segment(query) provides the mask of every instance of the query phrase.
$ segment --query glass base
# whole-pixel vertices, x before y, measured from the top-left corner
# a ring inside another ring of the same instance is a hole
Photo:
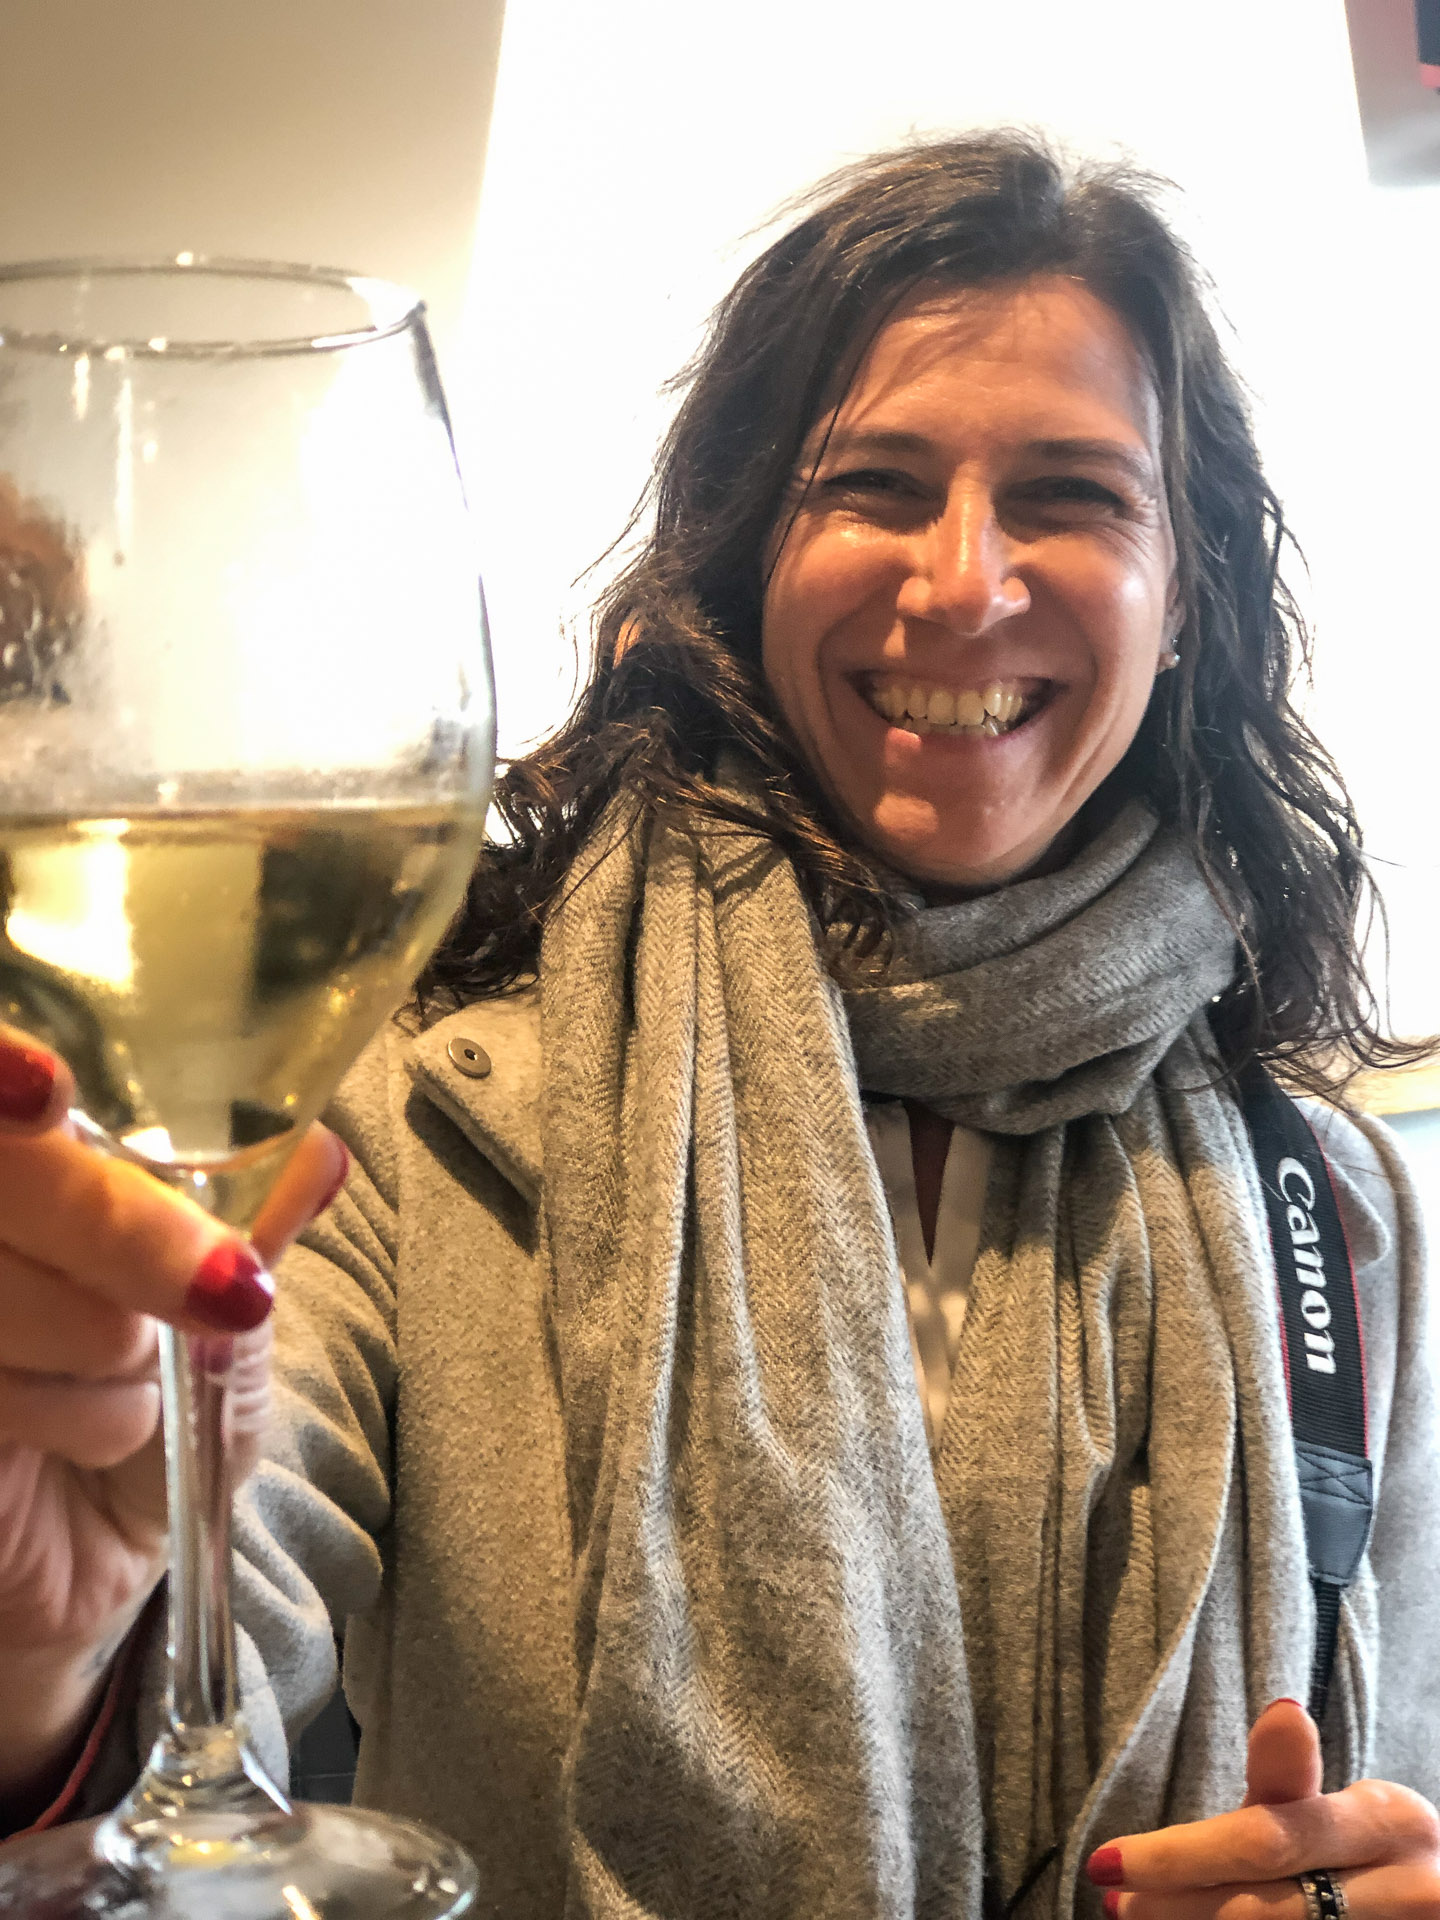
[[[474,1866],[460,1847],[414,1822],[365,1810],[317,1804],[299,1807],[258,1832],[251,1821],[233,1836],[219,1817],[187,1823],[187,1846],[170,1848],[166,1870],[119,1864],[109,1857],[106,1820],[81,1823],[0,1845],[0,1915],[24,1916],[26,1920],[449,1920],[472,1910],[478,1885]]]

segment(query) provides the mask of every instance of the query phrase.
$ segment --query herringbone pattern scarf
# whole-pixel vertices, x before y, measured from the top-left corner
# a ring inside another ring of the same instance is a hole
[[[1258,1195],[1238,1113],[1207,1081],[1203,1009],[1233,966],[1232,937],[1184,847],[1133,806],[1063,872],[958,906],[917,912],[884,979],[843,995],[828,977],[791,869],[767,844],[728,831],[602,826],[547,934],[543,963],[545,1204],[575,1532],[580,1699],[566,1773],[572,1915],[700,1920],[892,1920],[996,1911],[1050,1847],[1059,1853],[1024,1904],[1028,1913],[1072,1911],[1078,1862],[1095,1839],[1209,1811],[1239,1799],[1248,1719],[1273,1695],[1304,1691],[1311,1611]],[[861,1089],[912,1096],[1001,1136],[947,1424],[932,1464],[916,1392],[888,1215],[862,1122]]]

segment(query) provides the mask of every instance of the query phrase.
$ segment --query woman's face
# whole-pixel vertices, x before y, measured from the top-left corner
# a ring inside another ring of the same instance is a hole
[[[1158,406],[1147,370],[1122,320],[1078,282],[1047,276],[1011,289],[932,293],[915,299],[879,332],[825,439],[823,420],[802,455],[796,493],[814,466],[810,487],[784,509],[763,608],[763,670],[784,716],[827,794],[870,848],[935,894],[997,885],[1036,867],[1133,742],[1174,625],[1175,551],[1161,469]]]

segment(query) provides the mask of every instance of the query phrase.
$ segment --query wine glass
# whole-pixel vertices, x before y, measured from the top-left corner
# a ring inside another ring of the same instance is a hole
[[[493,767],[493,700],[479,584],[448,423],[420,304],[398,287],[334,272],[182,256],[159,263],[48,263],[0,269],[0,1016],[66,1057],[84,1106],[71,1118],[103,1148],[134,1159],[243,1231],[346,1068],[399,1002],[459,903],[480,844]],[[161,1352],[171,1550],[167,1719],[140,1781],[114,1815],[0,1847],[0,1912],[131,1920],[327,1920],[458,1915],[474,1902],[475,1870],[459,1848],[414,1823],[354,1809],[292,1805],[249,1749],[235,1698],[223,1353],[164,1329]]]

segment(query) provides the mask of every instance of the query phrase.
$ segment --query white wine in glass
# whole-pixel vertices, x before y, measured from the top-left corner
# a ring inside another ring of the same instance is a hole
[[[74,1123],[102,1149],[136,1160],[235,1228],[248,1228],[304,1131],[361,1049],[401,1000],[460,902],[479,847],[493,770],[493,702],[480,589],[447,418],[419,302],[385,283],[311,269],[182,257],[166,263],[50,263],[0,270],[0,1018],[63,1054],[80,1089]],[[239,1708],[230,1604],[224,1362],[215,1345],[161,1332],[170,1532],[169,1683],[164,1726],[141,1779],[115,1814],[0,1846],[0,1913],[92,1920],[439,1920],[474,1904],[475,1871],[459,1847],[412,1822],[368,1811],[292,1804],[249,1749]]]

